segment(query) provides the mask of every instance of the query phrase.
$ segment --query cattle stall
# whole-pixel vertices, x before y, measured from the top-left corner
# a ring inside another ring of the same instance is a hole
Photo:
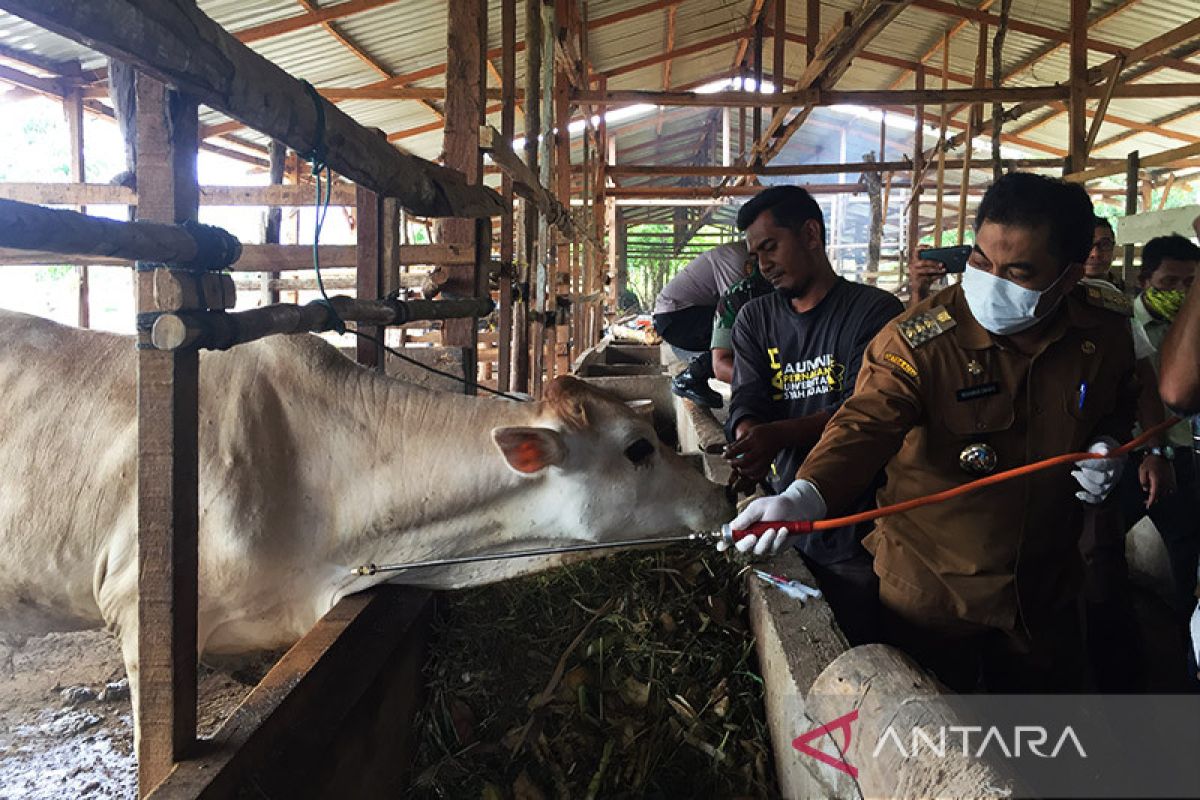
[[[167,7],[131,9],[149,23],[144,29],[124,25],[130,9],[110,8],[108,18],[91,17],[80,7],[11,4],[5,7],[67,37],[86,42],[136,67],[137,222],[104,222],[71,212],[4,201],[4,246],[136,261],[139,323],[138,418],[139,699],[135,712],[140,735],[138,781],[142,796],[227,796],[248,782],[298,780],[295,764],[321,764],[303,785],[334,787],[352,775],[365,786],[396,786],[397,762],[371,758],[370,741],[404,742],[416,701],[432,599],[427,591],[385,588],[344,600],[270,672],[218,734],[198,748],[196,738],[198,349],[226,347],[285,330],[328,329],[340,316],[366,334],[356,351],[360,362],[380,366],[381,325],[414,319],[465,318],[469,324],[446,323],[446,340],[467,352],[465,379],[474,382],[475,320],[492,309],[486,295],[487,229],[474,221],[499,212],[501,198],[479,184],[479,149],[465,147],[447,162],[470,176],[403,154],[228,35],[186,2]],[[359,183],[353,195],[359,226],[354,261],[360,298],[382,298],[398,285],[399,244],[393,222],[399,208],[450,219],[442,248],[454,251],[441,291],[468,299],[433,302],[409,314],[403,300],[381,301],[371,313],[358,302],[335,297],[334,307],[269,305],[255,312],[226,312],[232,304],[232,278],[221,271],[242,256],[241,244],[220,230],[196,224],[197,105],[199,101],[239,118]],[[450,40],[451,54],[479,64],[479,32],[467,30]],[[473,102],[466,91],[446,104],[473,136]],[[194,48],[194,35],[213,49],[182,67],[163,44],[176,36],[175,55]],[[223,86],[206,81],[204,68],[228,75]],[[360,743],[329,758],[333,741]],[[254,775],[268,766],[287,775]]]
[[[603,337],[624,293],[640,279],[649,291],[693,256],[734,236],[737,205],[770,184],[802,183],[815,195],[829,223],[831,259],[841,274],[903,294],[906,264],[918,245],[970,241],[969,220],[990,177],[1015,168],[1064,174],[1104,203],[1169,227],[1170,204],[1195,195],[1200,139],[1185,128],[1198,112],[1200,24],[1190,6],[1161,0],[1108,0],[957,5],[933,0],[865,0],[849,3],[786,0],[401,0],[0,0],[0,81],[12,97],[61,101],[69,131],[69,183],[0,182],[0,265],[55,264],[77,270],[79,327],[90,326],[89,267],[120,264],[134,275],[137,329],[137,518],[140,793],[158,797],[215,797],[264,791],[281,796],[403,793],[436,597],[425,589],[386,586],[343,599],[282,658],[211,738],[197,739],[199,350],[243,347],[253,339],[292,331],[336,331],[346,322],[357,335],[348,354],[361,364],[433,388],[471,394],[489,389],[541,398],[554,377],[575,373],[627,400],[653,399],[653,428],[719,483],[728,478],[719,419],[671,395],[655,349],[616,345]],[[849,651],[823,600],[797,609],[751,580],[747,593],[780,787],[787,796],[887,794],[903,772],[886,762],[854,781],[796,755],[794,721],[829,722],[863,697],[872,670],[926,698],[939,692],[891,650]],[[85,120],[116,118],[138,158],[119,182],[88,180],[83,144]],[[200,207],[271,208],[261,243],[242,242],[198,221]],[[269,174],[270,186],[197,185],[199,154],[220,156]],[[300,210],[345,216],[355,243],[301,242]],[[917,791],[975,793],[1007,785],[999,772],[966,773],[952,786],[917,764]],[[85,210],[109,204],[136,211],[136,222],[102,221]],[[353,295],[300,305],[300,292],[353,290]],[[234,311],[237,292],[258,292],[262,308]],[[1132,278],[1138,239],[1129,238],[1121,273]],[[800,563],[785,563],[788,573],[812,582]],[[380,757],[380,741],[402,756]]]

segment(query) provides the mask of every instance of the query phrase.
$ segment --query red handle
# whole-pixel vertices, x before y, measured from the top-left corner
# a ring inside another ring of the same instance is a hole
[[[722,534],[724,539],[729,543],[735,543],[749,535],[760,535],[769,530],[783,528],[790,534],[803,534],[812,532],[814,529],[812,521],[776,521],[755,523],[743,529],[732,529],[727,525],[723,527]]]

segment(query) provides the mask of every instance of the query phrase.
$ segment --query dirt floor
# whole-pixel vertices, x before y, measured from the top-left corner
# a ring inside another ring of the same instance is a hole
[[[136,798],[136,785],[131,708],[119,646],[113,637],[104,631],[85,631],[36,637],[17,647],[0,646],[0,800],[60,800],[64,798]],[[200,667],[200,735],[213,732],[248,692],[263,670],[257,662],[232,671]]]

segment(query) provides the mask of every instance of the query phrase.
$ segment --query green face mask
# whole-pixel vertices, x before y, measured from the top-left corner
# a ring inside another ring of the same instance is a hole
[[[1143,299],[1147,307],[1155,316],[1167,321],[1173,321],[1184,301],[1186,294],[1183,290],[1162,290],[1147,286],[1143,293]]]

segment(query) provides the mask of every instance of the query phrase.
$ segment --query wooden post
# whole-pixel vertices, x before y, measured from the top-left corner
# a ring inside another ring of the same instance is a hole
[[[772,79],[775,93],[783,92],[786,78],[785,73],[785,59],[787,24],[787,0],[774,0],[773,50]],[[778,106],[771,113],[778,113]],[[880,160],[884,160],[881,155]]]
[[[916,105],[915,110],[915,121],[913,163],[911,196],[909,204],[907,254],[910,263],[915,258],[920,238],[919,226],[920,214],[921,177],[924,172],[924,149],[923,144],[924,122],[924,105]],[[925,74],[923,65],[917,67],[914,76],[916,88],[920,91],[925,89]]]
[[[444,149],[444,165],[462,172],[469,184],[482,184],[482,156],[479,146],[479,131],[485,120],[486,69],[484,56],[487,40],[487,0],[467,0],[456,4],[453,23],[447,26],[447,58]],[[490,259],[490,221],[485,223],[486,230],[471,219],[447,219],[440,224],[440,242],[475,247],[476,261],[473,266],[447,266],[448,279],[442,293],[468,297],[482,296],[487,289],[485,263]],[[474,394],[473,381],[477,371],[476,354],[479,345],[476,320],[446,320],[443,329],[443,344],[464,348],[464,366],[468,379],[465,393]]]
[[[540,324],[531,313],[538,309],[532,292],[536,284],[540,251],[539,232],[542,228],[537,205],[526,200],[523,204],[524,214],[524,263],[520,275],[523,296],[515,311],[515,361],[514,388],[518,391],[536,393],[540,390],[540,377],[536,378],[537,386],[531,388],[531,359],[536,358],[537,364],[532,371],[534,375],[540,374],[540,356],[534,355],[541,350]],[[526,56],[523,117],[525,121],[525,163],[536,176],[539,172],[539,137],[541,129],[541,97],[542,43],[541,8],[538,2],[526,1],[525,6],[525,52]],[[534,341],[531,345],[531,328]]]
[[[611,274],[612,262],[607,258],[606,235],[611,235],[606,187],[609,146],[609,138],[605,110],[601,108],[600,119],[597,128],[596,174],[595,197],[593,211],[595,236],[600,244],[595,256],[598,265],[593,276],[594,282],[593,290],[602,290],[606,288],[605,277]],[[588,345],[596,344],[602,332],[604,301],[596,305]],[[606,80],[602,75],[599,80],[599,87],[602,91],[606,89]],[[615,306],[610,300],[608,304],[615,310]],[[611,292],[604,292],[608,297]]]
[[[934,229],[933,234],[935,247],[941,247],[943,235],[944,189],[946,162],[946,140],[949,114],[947,103],[941,103],[939,132],[937,179]],[[942,55],[942,90],[948,89],[949,54],[951,31],[948,27],[943,34]]]
[[[381,227],[381,198],[373,192],[362,187],[357,187],[356,218],[356,260],[357,264],[356,297],[360,300],[376,300],[382,295]],[[355,337],[356,360],[362,365],[383,370],[384,360],[381,345],[385,329],[378,326],[356,324],[356,329],[370,338]]]
[[[511,388],[514,314],[513,303],[513,281],[516,277],[513,266],[515,260],[514,235],[514,194],[512,177],[506,174],[502,177],[501,191],[505,206],[500,223],[499,257],[508,273],[500,276],[499,291],[498,369],[497,384],[499,391],[507,391]],[[516,0],[501,0],[501,36],[502,44],[501,77],[501,134],[510,146],[515,132],[516,18]]]
[[[135,713],[140,737],[138,775],[140,794],[145,795],[164,778],[195,743],[197,684],[198,496],[198,397],[199,361],[197,352],[171,353],[151,348],[148,329],[138,330],[138,467],[137,471],[138,571],[138,675]],[[199,200],[196,169],[198,138],[197,104],[190,98],[171,92],[160,82],[140,74],[137,79],[138,220],[171,223],[197,219]],[[153,289],[153,272],[139,263],[136,284],[138,315],[159,311]]]
[[[963,157],[964,163],[962,167],[958,215],[957,242],[960,246],[964,243],[966,230],[968,194],[973,156],[973,140],[981,125],[982,104],[976,103],[971,106],[964,143],[965,148]],[[988,28],[986,23],[980,23],[980,31],[974,79],[974,88],[982,88],[986,77],[987,53],[987,38]]]
[[[820,0],[807,0],[806,7],[806,27],[805,31],[806,43],[806,55],[808,65],[813,62],[816,49],[820,39]]]
[[[764,20],[761,12],[755,21],[753,39],[753,48],[755,93],[762,93],[762,85],[764,73],[763,64],[763,48]],[[754,143],[760,141],[762,136],[762,107],[760,103],[756,102],[752,110],[753,138]]]
[[[556,170],[557,138],[552,132],[558,123],[559,73],[554,55],[558,41],[557,2],[547,1],[541,9],[542,58],[541,69],[541,180],[546,189],[557,194]],[[539,308],[542,314],[541,322],[545,337],[541,355],[541,370],[547,381],[554,378],[554,351],[557,347],[557,331],[553,329],[557,324],[555,295],[558,282],[558,249],[552,245],[558,234],[553,232],[544,217],[544,230],[539,231],[542,257],[539,266]],[[541,397],[540,376],[536,396]]]
[[[273,139],[269,146],[269,184],[278,186],[283,183],[287,154],[286,146]],[[263,242],[267,244],[280,244],[282,209],[277,206],[271,206],[266,213],[264,223]],[[279,278],[280,272],[268,272],[263,274],[262,304],[267,305],[279,302],[279,291],[271,288],[271,281]]]
[[[1087,155],[1086,150],[1087,130],[1086,104],[1088,87],[1087,74],[1088,46],[1087,41],[1089,0],[1070,0],[1069,88],[1070,92],[1068,109],[1069,121],[1068,157],[1065,174],[1087,169]]]
[[[1138,213],[1138,189],[1140,170],[1140,151],[1131,151],[1127,157],[1125,205],[1125,216],[1132,216]],[[1134,271],[1134,261],[1135,249],[1133,243],[1124,244],[1122,277],[1127,286],[1132,282]]]
[[[619,207],[615,207],[615,200],[613,216],[614,226],[612,231],[614,258],[613,268],[615,275],[613,280],[615,287],[616,303],[615,307],[619,307],[621,297],[628,287],[628,227],[625,217],[625,211]]]
[[[64,92],[63,105],[68,127],[70,166],[70,179],[76,183],[86,182],[85,169],[82,89],[73,85]],[[76,272],[78,279],[78,302],[77,323],[80,328],[90,328],[89,269],[87,265],[76,266]],[[82,213],[86,213],[86,207],[81,205],[76,209]]]

